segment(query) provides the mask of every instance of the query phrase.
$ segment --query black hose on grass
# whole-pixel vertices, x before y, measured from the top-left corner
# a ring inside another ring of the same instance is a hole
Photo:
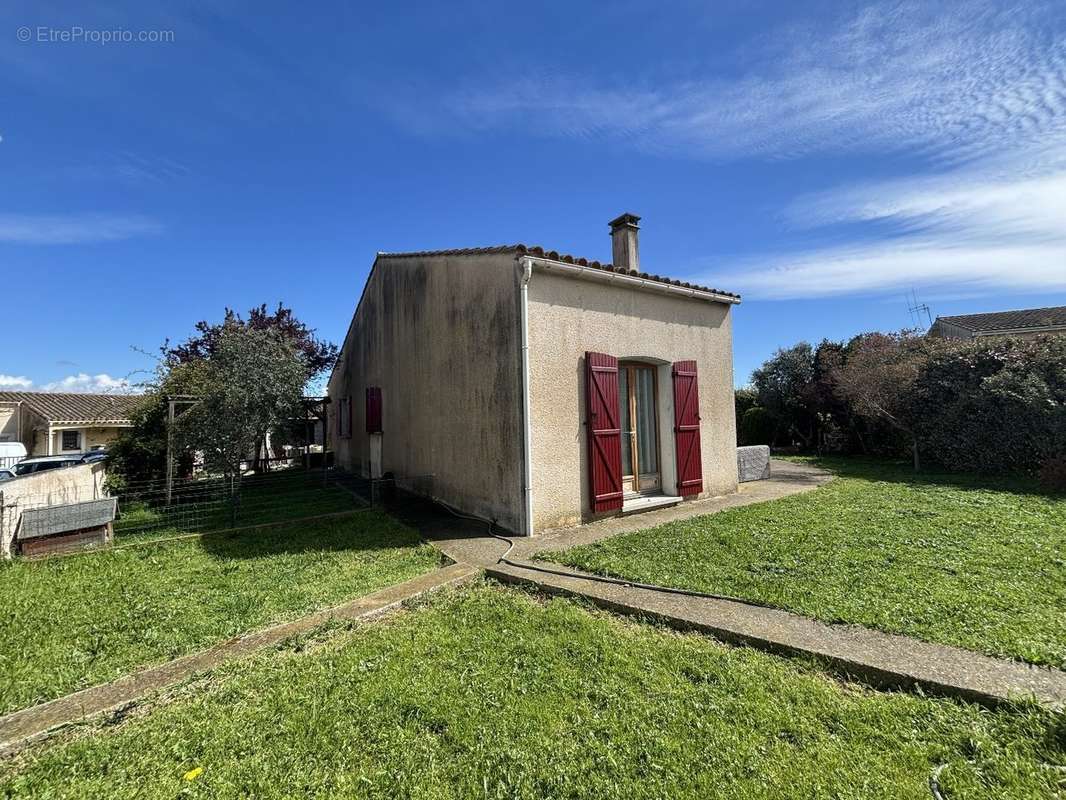
[[[482,523],[487,525],[489,535],[508,544],[508,548],[500,558],[497,563],[501,563],[514,546],[514,541],[495,532],[496,520],[491,520],[481,517],[464,513],[459,511],[444,501],[435,497],[431,497],[432,501],[456,517]]]
[[[517,563],[506,558],[515,545],[514,540],[494,532],[496,521],[461,512],[434,496],[431,500],[455,516],[487,524],[489,535],[508,544],[507,550],[498,558],[497,563],[511,566],[516,568],[564,577],[576,578],[609,584],[683,596],[732,602],[769,609],[777,610],[774,605],[727,595],[710,593],[664,586],[586,573],[579,574],[528,563]]]
[[[771,605],[726,595],[716,594],[623,580],[610,577],[587,574],[578,574],[527,563],[517,563],[508,559],[507,556],[515,545],[514,540],[496,533],[494,529],[497,521],[461,512],[438,498],[432,498],[434,502],[455,516],[488,525],[489,535],[508,544],[508,548],[496,562],[518,568],[565,577],[570,577],[635,588],[693,597],[722,600],[772,609],[776,608]],[[940,787],[939,776],[949,764],[945,763],[934,768],[930,774],[929,785],[933,800],[947,800]]]

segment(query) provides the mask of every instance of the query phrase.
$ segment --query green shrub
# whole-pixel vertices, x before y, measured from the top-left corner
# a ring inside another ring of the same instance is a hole
[[[1053,492],[1066,493],[1066,457],[1049,458],[1042,464],[1039,473],[1039,480],[1041,485],[1045,490]]]
[[[1061,458],[1066,454],[1066,337],[1046,337],[1028,340],[1005,338],[977,341],[934,349],[918,373],[910,398],[909,413],[923,453],[942,465],[953,470],[985,472],[1036,472],[1047,460]]]
[[[741,446],[752,445],[772,445],[777,427],[775,417],[766,409],[759,406],[753,406],[746,411],[740,419],[738,427],[738,442]]]

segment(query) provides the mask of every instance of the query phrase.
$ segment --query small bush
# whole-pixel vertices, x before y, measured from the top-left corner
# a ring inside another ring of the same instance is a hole
[[[1040,485],[1045,489],[1052,492],[1066,493],[1066,457],[1056,457],[1045,460],[1041,466],[1038,474]]]

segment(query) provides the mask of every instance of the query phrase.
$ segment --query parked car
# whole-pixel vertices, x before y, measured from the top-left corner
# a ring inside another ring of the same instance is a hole
[[[17,477],[12,469],[0,469],[0,482],[11,480]]]
[[[95,449],[85,454],[81,457],[81,463],[94,463],[108,459],[108,452],[104,449]]]
[[[14,472],[16,477],[22,477],[27,475],[55,469],[76,466],[82,463],[82,455],[47,456],[28,458],[9,468]]]

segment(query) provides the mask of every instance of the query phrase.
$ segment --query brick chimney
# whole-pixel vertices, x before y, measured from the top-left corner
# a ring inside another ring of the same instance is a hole
[[[612,242],[612,260],[616,269],[624,269],[639,272],[638,234],[640,217],[630,213],[624,213],[610,222]]]

